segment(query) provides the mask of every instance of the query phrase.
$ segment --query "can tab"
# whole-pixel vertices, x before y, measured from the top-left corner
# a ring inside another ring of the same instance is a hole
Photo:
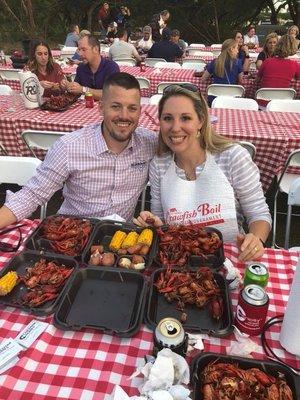
[[[178,331],[177,330],[175,326],[171,323],[166,323],[165,326],[168,333],[168,334],[172,335],[176,335]]]

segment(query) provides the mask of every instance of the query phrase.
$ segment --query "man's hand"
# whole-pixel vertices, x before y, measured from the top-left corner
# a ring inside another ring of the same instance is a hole
[[[78,83],[76,82],[69,82],[67,89],[69,92],[77,94],[82,94],[83,87]]]
[[[249,233],[245,235],[243,234],[238,234],[237,237],[237,245],[240,251],[239,260],[244,261],[254,260],[258,259],[262,256],[264,252],[264,248],[262,243],[259,238],[252,233]]]

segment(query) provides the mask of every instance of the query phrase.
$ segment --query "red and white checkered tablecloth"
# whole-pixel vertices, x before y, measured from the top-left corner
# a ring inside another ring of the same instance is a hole
[[[127,379],[143,361],[144,356],[151,353],[153,345],[152,338],[152,332],[144,326],[134,337],[124,339],[100,333],[90,329],[86,329],[79,332],[58,330],[52,324],[52,316],[41,318],[49,323],[49,327],[33,344],[30,348],[20,354],[20,359],[17,364],[0,376],[0,400],[52,400],[56,399],[81,400],[108,400],[115,384],[119,384],[131,396],[139,394],[137,388],[141,383],[141,378]],[[270,277],[267,290],[270,300],[268,319],[284,312],[297,260],[297,254],[283,250],[267,249],[261,260],[269,269]],[[33,317],[17,309],[7,307],[0,310],[0,341],[10,337],[14,338],[33,318]],[[300,359],[284,351],[281,347],[279,341],[279,327],[274,327],[269,337],[272,348],[281,358],[296,368],[300,368]],[[205,351],[211,351],[222,354],[226,352],[226,348],[233,343],[234,337],[231,335],[225,338],[212,338],[204,341]],[[232,245],[226,245],[225,250],[226,255],[243,273],[245,266],[237,260],[238,253],[236,247]],[[252,338],[259,346],[259,352],[252,354],[255,359],[265,359],[259,337]],[[27,225],[22,230],[24,239],[38,222],[26,220]],[[11,256],[9,253],[0,253],[0,269],[8,262]],[[17,238],[13,232],[0,239],[12,244]],[[238,291],[236,290],[230,293],[234,311],[236,307]],[[189,356],[188,362],[192,361]]]

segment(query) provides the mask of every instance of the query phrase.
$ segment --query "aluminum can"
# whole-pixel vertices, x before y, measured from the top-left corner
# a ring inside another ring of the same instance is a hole
[[[145,61],[141,61],[140,64],[140,70],[141,72],[145,72],[146,70],[146,66]]]
[[[157,326],[154,333],[154,356],[159,351],[164,348],[169,348],[173,351],[180,355],[185,356],[187,349],[187,334],[185,333],[182,325],[177,319],[169,317],[170,318],[165,318],[160,321]]]
[[[88,91],[85,95],[85,102],[86,108],[93,108],[94,104],[94,101],[93,94],[89,92]]]
[[[266,287],[268,282],[269,275],[267,267],[263,264],[258,262],[253,262],[247,266],[244,277],[244,286],[251,285],[249,284],[254,284],[258,285],[262,287]]]
[[[269,302],[269,298],[266,292],[262,287],[257,285],[251,284],[243,288],[239,295],[238,303],[236,312],[235,323],[236,327],[241,331],[247,334],[252,335],[259,335],[262,331],[267,315]]]

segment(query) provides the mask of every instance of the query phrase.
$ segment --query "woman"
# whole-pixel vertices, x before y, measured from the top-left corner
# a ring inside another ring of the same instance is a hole
[[[30,59],[27,65],[24,69],[29,70],[35,74],[36,74],[40,82],[41,86],[45,89],[44,94],[45,97],[48,97],[52,94],[60,90],[60,82],[65,78],[61,68],[58,64],[54,62],[49,45],[42,41],[37,41],[33,46],[31,54]]]
[[[265,41],[262,52],[260,52],[257,58],[256,64],[256,68],[259,69],[261,66],[264,60],[268,58],[273,57],[275,48],[278,42],[278,37],[277,33],[273,32],[271,32],[266,36]]]
[[[237,58],[242,61],[241,62],[243,67],[243,71],[246,72],[250,71],[249,70],[250,64],[250,59],[248,46],[244,44],[244,42],[243,35],[241,31],[236,31],[234,34],[234,40],[237,42],[238,46],[238,54]]]
[[[258,71],[258,80],[260,83],[260,87],[269,88],[289,88],[291,85],[292,78],[300,79],[300,64],[296,61],[288,58],[296,53],[297,49],[297,44],[295,39],[291,36],[287,35],[283,35],[278,42],[274,51],[274,56],[265,60]]]
[[[238,54],[238,43],[233,39],[228,39],[223,42],[220,55],[206,66],[206,69],[203,74],[201,80],[208,80],[212,75],[213,83],[218,84],[242,84],[243,68],[241,60],[237,58]],[[208,96],[208,103],[210,106],[215,96]]]
[[[296,39],[297,47],[298,48],[299,48],[300,42],[300,40],[298,38],[299,33],[299,29],[298,26],[294,25],[292,25],[292,26],[288,28],[287,34],[292,37]]]
[[[154,157],[150,165],[151,207],[152,212],[144,211],[134,222],[144,227],[148,218],[154,218],[154,226],[161,226],[163,222],[172,224],[176,220],[182,224],[199,223],[205,225],[214,226],[222,232],[225,242],[237,242],[240,250],[240,259],[245,261],[259,258],[264,252],[264,242],[267,238],[270,230],[271,219],[262,190],[258,170],[247,151],[239,145],[233,143],[228,139],[217,134],[212,130],[206,102],[199,92],[193,92],[177,85],[171,85],[165,92],[159,104],[160,131],[158,149],[158,155]],[[247,218],[250,233],[244,234],[242,226],[243,220],[243,215]]]

